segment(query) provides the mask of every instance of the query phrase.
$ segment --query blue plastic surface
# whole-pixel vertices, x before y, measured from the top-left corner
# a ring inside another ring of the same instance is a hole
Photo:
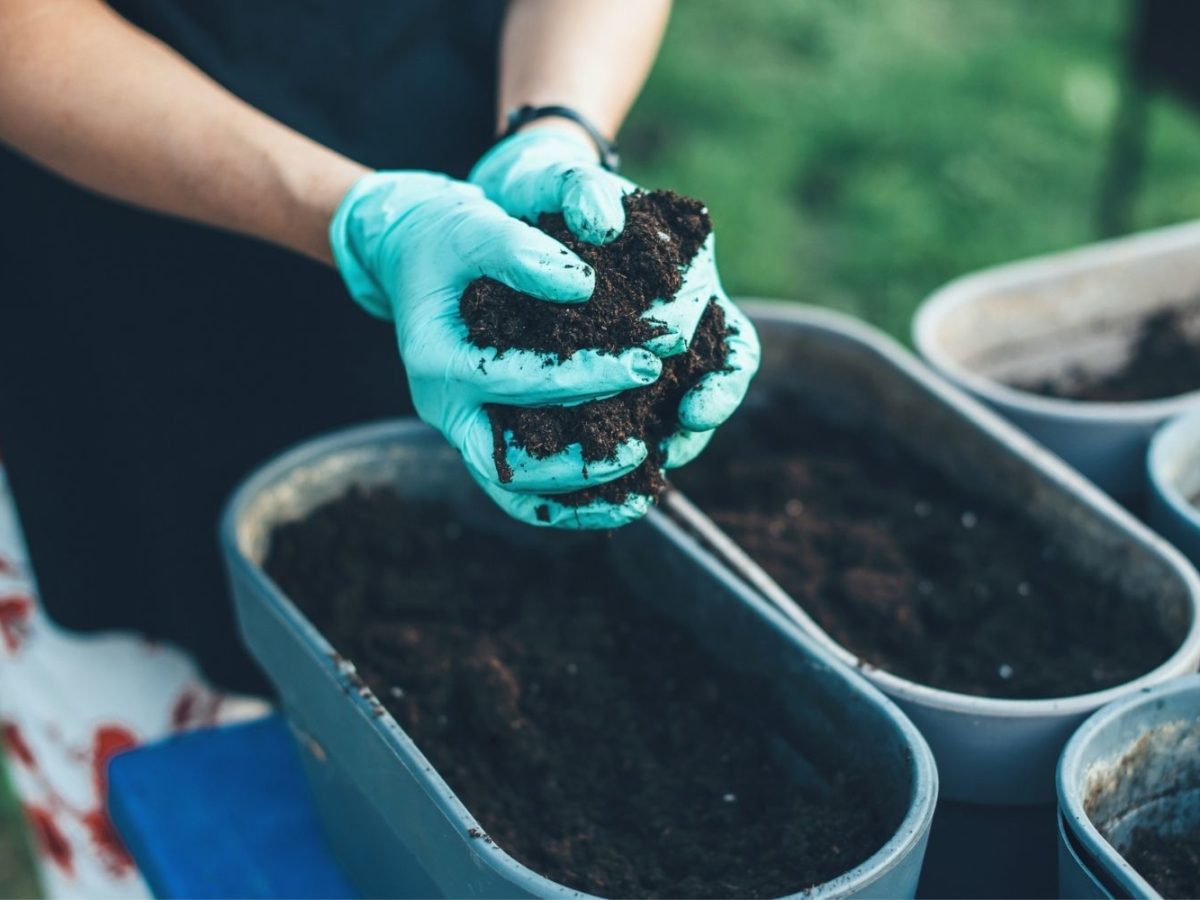
[[[259,721],[186,734],[118,756],[110,764],[110,812],[115,825],[155,895],[161,898],[352,898],[358,896],[333,861],[319,826],[294,743],[282,718],[273,716]]]

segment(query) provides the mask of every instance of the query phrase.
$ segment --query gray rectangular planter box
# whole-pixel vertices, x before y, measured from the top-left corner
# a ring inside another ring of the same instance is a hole
[[[863,674],[897,702],[928,739],[938,763],[943,798],[933,832],[924,890],[940,895],[1013,896],[1052,893],[1055,887],[1054,771],[1060,751],[1072,732],[1089,714],[1114,699],[1196,669],[1200,661],[1199,578],[1179,553],[1056,457],[932,372],[888,337],[845,316],[792,304],[748,303],[763,344],[763,365],[746,404],[764,404],[777,389],[804,397],[807,405],[837,422],[873,424],[973,494],[1022,510],[1032,527],[1042,529],[1083,568],[1113,583],[1181,642],[1178,651],[1157,669],[1127,684],[1086,695],[1042,700],[1004,700],[938,690],[870,667]],[[680,493],[668,497],[665,509],[701,538],[707,549],[837,657],[853,665],[857,657],[829,637],[778,584]],[[736,417],[724,428],[739,428]]]
[[[471,482],[456,454],[430,428],[410,420],[354,429],[302,445],[256,471],[232,498],[222,522],[221,539],[244,640],[279,692],[283,709],[298,739],[319,812],[335,854],[356,886],[368,896],[533,897],[578,895],[526,868],[492,843],[470,836],[479,825],[390,714],[382,714],[353,671],[259,568],[272,528],[344,493],[352,485],[390,485],[406,496],[438,500],[454,507],[462,519],[494,533],[496,541],[550,543],[571,538],[519,525],[501,516]],[[930,750],[914,727],[886,698],[708,557],[674,523],[655,513],[649,521],[619,531],[609,544],[616,573],[637,573],[628,583],[646,603],[687,627],[713,656],[732,668],[772,684],[787,718],[777,724],[794,754],[796,778],[812,778],[823,760],[850,760],[861,764],[895,833],[883,848],[860,866],[806,894],[817,897],[913,897],[938,790]]]

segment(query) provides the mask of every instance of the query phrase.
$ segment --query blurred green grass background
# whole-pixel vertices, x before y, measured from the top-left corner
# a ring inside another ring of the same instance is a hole
[[[989,265],[1093,241],[1102,233],[1100,209],[1123,91],[1123,54],[1129,7],[1121,0],[680,0],[656,70],[622,137],[628,175],[643,184],[672,188],[705,199],[714,214],[722,275],[731,293],[796,299],[849,311],[906,340],[911,313],[923,297],[952,277]],[[1192,218],[1200,211],[1200,124],[1192,112],[1168,96],[1154,96],[1146,109],[1143,174],[1108,230],[1135,230]],[[33,890],[15,804],[0,788],[0,897],[28,897]]]
[[[713,212],[722,277],[731,293],[783,297],[840,308],[906,339],[911,314],[924,295],[958,275],[993,264],[1093,241],[1099,236],[1098,212],[1122,89],[1128,4],[1122,0],[744,0],[687,0],[679,3],[657,68],[622,137],[629,176],[646,185],[670,187],[704,199]],[[1200,126],[1189,109],[1160,96],[1148,108],[1143,178],[1118,232],[1192,218],[1200,211]]]

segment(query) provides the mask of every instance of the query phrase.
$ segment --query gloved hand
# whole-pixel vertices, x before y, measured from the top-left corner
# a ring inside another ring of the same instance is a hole
[[[580,136],[556,128],[537,128],[516,134],[498,143],[477,162],[468,179],[481,187],[488,197],[513,216],[535,223],[541,213],[561,213],[569,230],[583,241],[598,245],[611,242],[620,234],[626,221],[622,198],[638,189],[636,185],[599,165],[596,149]],[[660,298],[642,316],[666,327],[664,332],[644,345],[662,358],[686,350],[711,294],[710,274],[716,271],[690,265],[684,273],[683,285],[675,298]],[[696,257],[712,253],[711,235]]]
[[[599,163],[596,149],[576,133],[548,127],[527,130],[497,143],[475,166],[468,179],[482,187],[487,196],[512,215],[533,222],[543,212],[561,213],[569,229],[582,240],[599,245],[614,240],[624,227],[623,196],[638,189],[632,182],[604,169]],[[759,365],[760,348],[756,332],[748,319],[732,302],[722,289],[715,262],[714,239],[711,234],[684,273],[683,285],[675,300],[658,302],[646,314],[668,326],[668,334],[645,345],[664,358],[687,348],[710,299],[715,299],[722,309],[731,332],[726,370],[708,374],[681,402],[679,413],[681,431],[664,443],[667,469],[681,466],[695,458],[711,438],[713,429],[725,421],[740,404]]]
[[[461,454],[473,478],[511,516],[533,524],[581,528],[615,528],[644,515],[649,503],[634,497],[620,507],[602,503],[569,509],[540,494],[573,491],[618,478],[640,465],[649,451],[636,439],[621,446],[614,460],[584,465],[579,445],[546,459],[536,459],[512,446],[505,457],[514,474],[511,482],[500,484],[495,460],[492,426],[483,405],[493,403],[521,406],[566,405],[599,399],[653,382],[661,372],[661,360],[641,347],[614,356],[582,350],[563,362],[533,352],[484,350],[472,345],[458,306],[468,282],[485,275],[524,293],[556,303],[584,303],[592,292],[595,277],[582,261],[544,233],[506,214],[475,186],[426,172],[378,172],[362,177],[346,195],[331,222],[330,239],[335,261],[354,299],[371,314],[393,320],[416,411],[424,421],[439,429]]]

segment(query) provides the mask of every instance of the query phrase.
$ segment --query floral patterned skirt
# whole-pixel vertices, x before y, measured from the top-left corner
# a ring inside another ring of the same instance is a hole
[[[265,713],[266,702],[222,695],[206,685],[194,663],[181,650],[125,632],[75,634],[57,627],[42,611],[3,469],[0,465],[0,733],[9,777],[30,827],[43,889],[47,897],[126,898],[149,895],[143,881],[112,827],[106,811],[108,760],[116,753],[176,732]],[[97,585],[98,604],[113,586]]]

